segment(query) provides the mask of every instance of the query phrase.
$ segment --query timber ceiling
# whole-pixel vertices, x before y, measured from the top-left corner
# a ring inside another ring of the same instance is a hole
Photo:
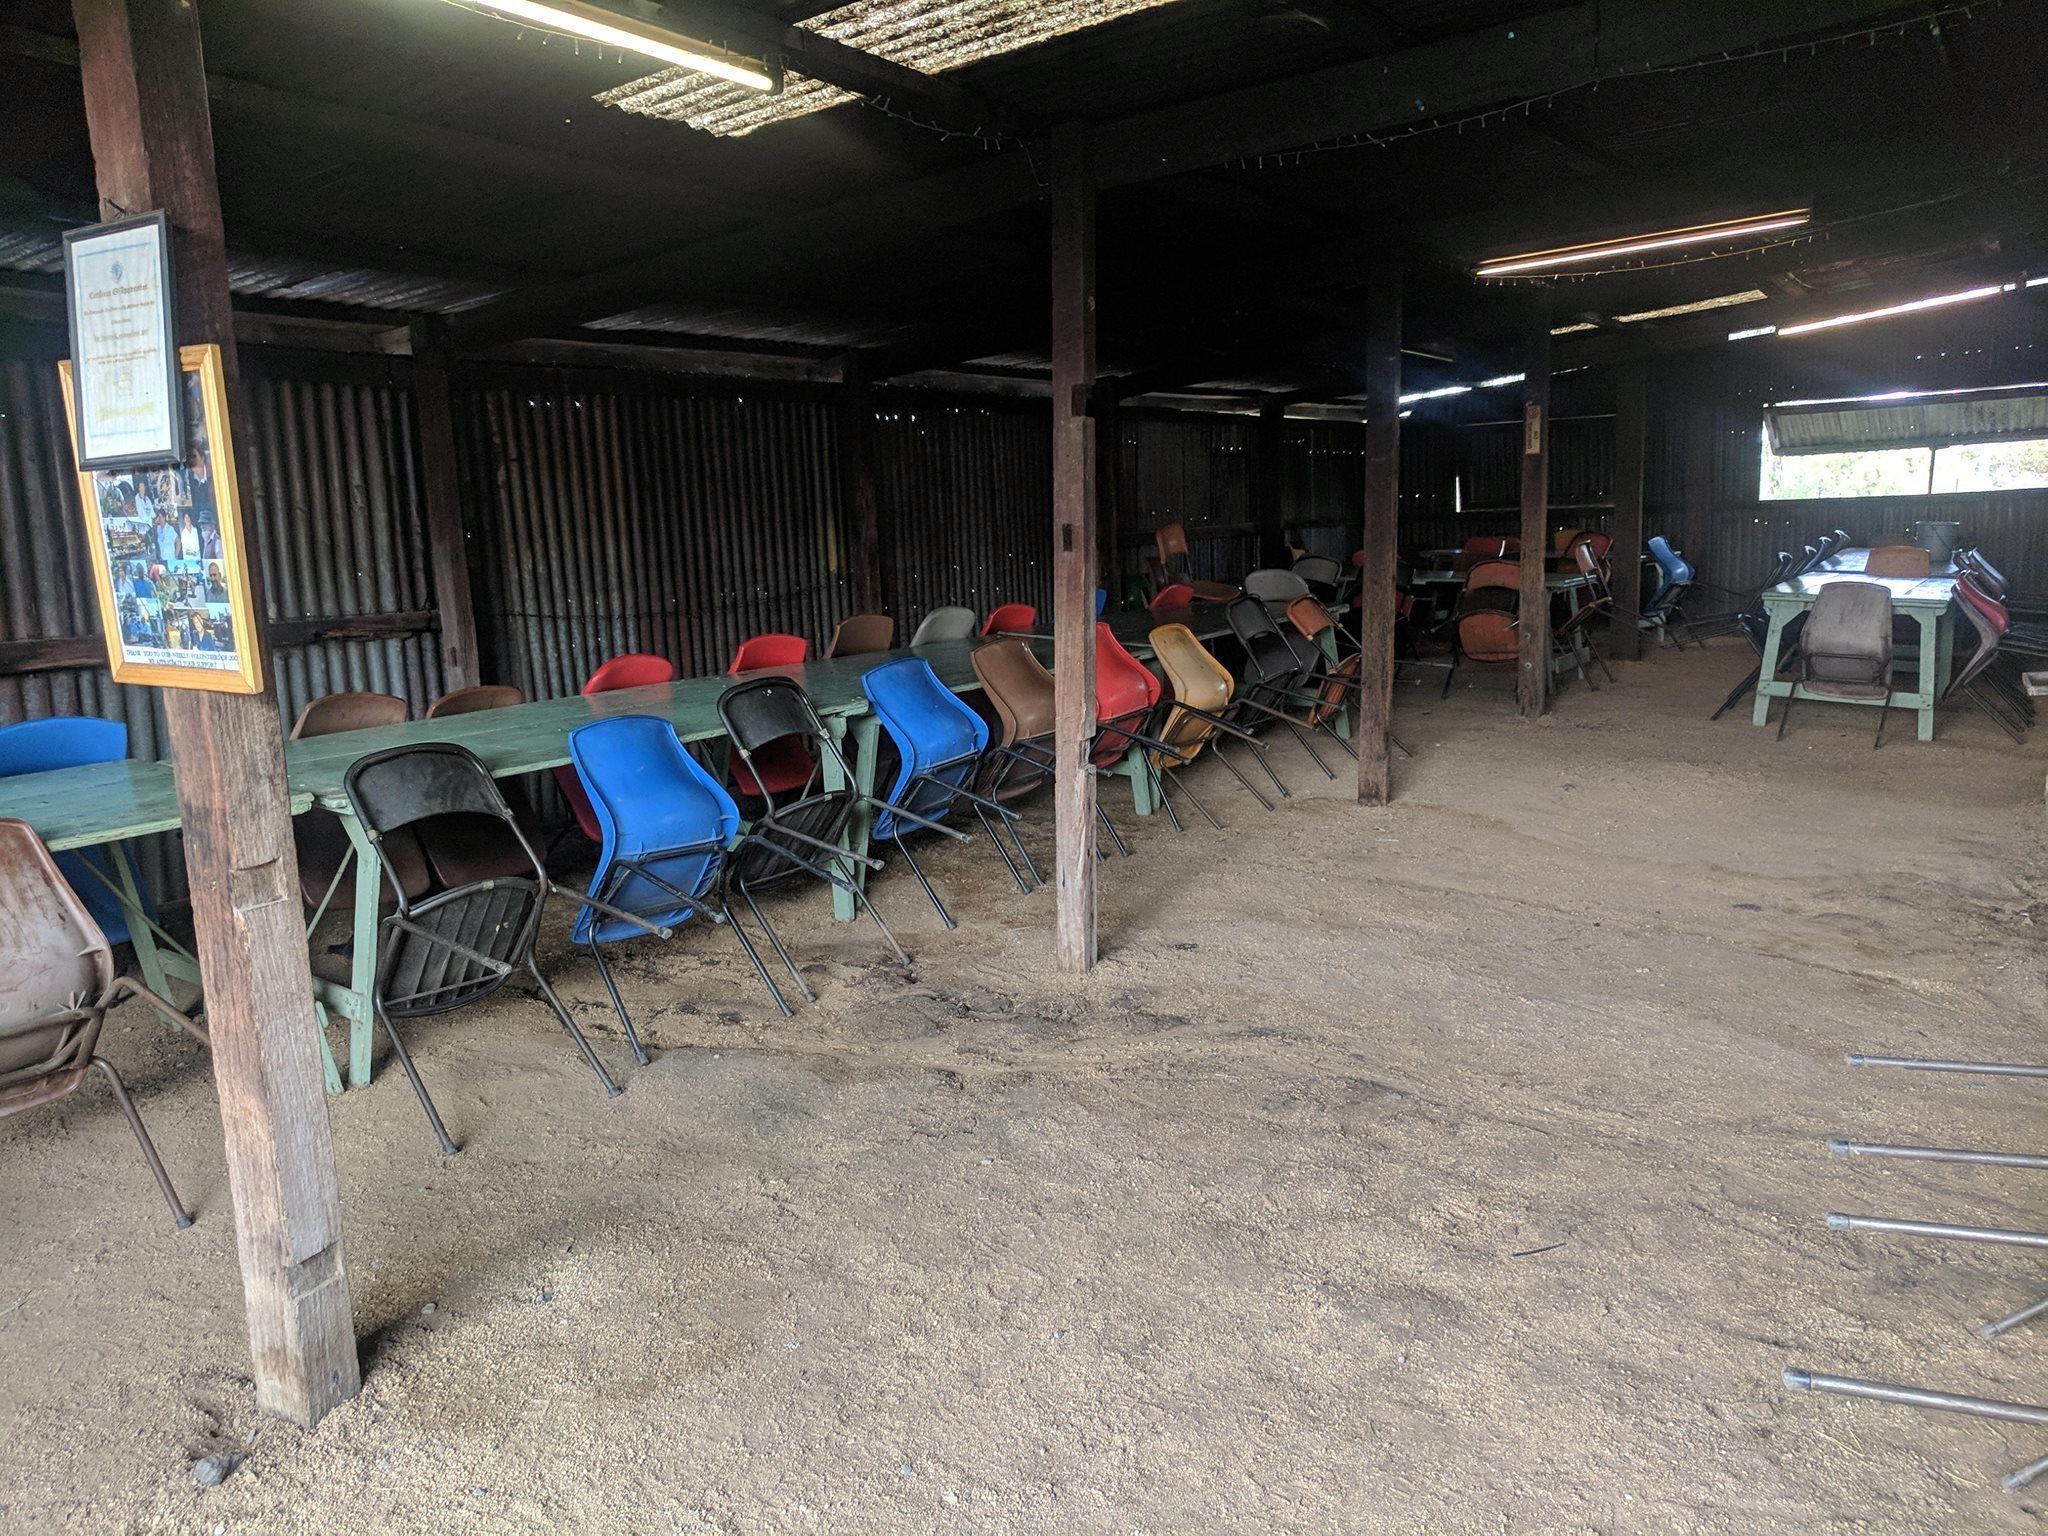
[[[426,0],[201,0],[219,174],[238,291],[251,306],[308,317],[399,324],[420,312],[450,315],[457,346],[479,351],[541,337],[823,355],[872,348],[885,375],[994,359],[1029,368],[1046,351],[1045,127],[1075,117],[1099,124],[1103,362],[1159,380],[1350,394],[1368,268],[1392,254],[1409,270],[1408,326],[1413,380],[1470,379],[1510,367],[1527,295],[1546,289],[1556,323],[1594,326],[1558,340],[1560,362],[1901,298],[2048,266],[2048,17],[2034,0],[1895,4],[1880,0],[1604,0],[1600,5],[1474,0],[1173,0],[923,80],[857,49],[815,57],[850,101],[732,138],[598,104],[596,96],[647,74],[643,65]],[[92,182],[68,7],[59,0],[0,0],[0,265],[47,286],[61,229],[93,217]],[[1539,285],[1475,285],[1466,274],[1481,256],[1802,204],[1816,216],[1797,241],[1760,251]],[[825,5],[673,1],[662,9],[679,30],[772,40]],[[1718,313],[1617,325],[1611,317],[1756,289],[1767,298]]]

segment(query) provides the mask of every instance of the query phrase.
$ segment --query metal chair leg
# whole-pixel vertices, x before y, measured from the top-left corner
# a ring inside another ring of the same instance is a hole
[[[989,821],[987,812],[977,805],[974,810],[981,826],[1012,876],[1020,894],[1028,894],[1029,890],[1022,874],[995,828]]]
[[[1151,775],[1154,795],[1158,803],[1166,812],[1173,827],[1176,832],[1184,831],[1184,826],[1180,818],[1172,797],[1162,777],[1156,773]]]
[[[650,1064],[651,1059],[645,1050],[618,991],[609,967],[597,941],[593,937],[587,946],[596,964],[607,992],[629,1040],[637,1062],[643,1066]]]
[[[1174,783],[1209,823],[1213,829],[1222,830],[1222,825],[1179,776],[1170,770],[1164,770],[1165,777],[1171,777]]]
[[[587,1063],[598,1077],[608,1097],[615,1097],[622,1091],[610,1075],[581,1031],[574,1022],[533,958],[528,956],[527,967],[558,1019],[575,1042]]]
[[[104,1073],[118,1104],[138,1142],[161,1192],[174,1217],[177,1228],[181,1230],[192,1226],[193,1219],[179,1199],[143,1122],[119,1074],[110,1062],[96,1055],[91,1062]]]
[[[750,888],[743,884],[739,888],[745,902],[764,935],[799,989],[806,1002],[815,1003],[817,998],[797,969],[775,930],[752,895]]]
[[[1445,681],[1440,697],[1446,700],[1451,689],[1452,682],[1459,660],[1455,649],[1445,673]]]
[[[448,1134],[435,1106],[408,1052],[380,998],[373,998],[374,1010],[392,1044],[394,1053],[413,1088],[445,1155],[454,1156],[459,1150]]]
[[[1784,739],[1793,703],[1794,695],[1789,692],[1784,698],[1784,709],[1780,716],[1779,727],[1775,739],[1780,741]]]
[[[752,941],[732,913],[728,904],[721,909],[726,921],[756,972],[757,976],[768,991],[783,1017],[792,1017],[792,1012],[763,963]]]
[[[1115,846],[1120,856],[1129,858],[1129,850],[1106,810],[1098,800],[1096,806],[1096,813],[1104,829]]]
[[[1251,794],[1270,812],[1276,808],[1273,802],[1267,798],[1224,752],[1219,744],[1212,749],[1212,754],[1238,781]]]
[[[866,911],[902,965],[907,966],[911,963],[909,955],[902,948],[870,899],[859,881],[853,878],[850,872],[841,871],[851,886],[856,904]]]
[[[1881,705],[1877,729],[1873,745],[1874,750],[1881,748],[1883,735],[1891,704],[1891,694],[1888,690]]]
[[[1760,666],[1752,669],[1714,712],[1710,717],[1710,722],[1718,719],[1756,687],[1760,679]]]
[[[906,863],[915,876],[946,930],[954,931],[957,927],[933,886],[898,832],[894,840]]]

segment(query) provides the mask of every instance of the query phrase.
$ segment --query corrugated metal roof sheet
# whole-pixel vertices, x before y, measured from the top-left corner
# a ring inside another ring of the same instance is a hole
[[[1880,398],[1786,402],[1766,407],[1765,418],[1773,452],[1780,454],[1809,454],[2037,438],[2048,438],[2048,382],[2000,388],[1904,393]]]

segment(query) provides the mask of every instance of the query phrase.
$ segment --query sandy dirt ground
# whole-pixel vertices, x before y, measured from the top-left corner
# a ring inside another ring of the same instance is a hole
[[[1726,642],[1626,667],[1618,687],[1569,691],[1540,724],[1513,718],[1503,674],[1402,685],[1397,805],[1362,811],[1289,745],[1275,754],[1297,797],[1268,815],[1212,765],[1194,779],[1228,830],[1134,822],[1118,782],[1135,857],[1103,867],[1104,964],[1084,983],[1052,968],[1049,891],[1020,898],[984,846],[933,850],[961,930],[944,934],[901,869],[878,892],[915,960],[907,974],[812,895],[776,907],[822,1000],[780,1020],[723,936],[702,932],[625,956],[626,988],[658,1059],[635,1070],[590,964],[551,934],[552,973],[627,1090],[608,1102],[539,1003],[518,996],[412,1030],[415,1054],[464,1152],[442,1159],[396,1066],[333,1104],[365,1391],[310,1435],[254,1413],[215,1098],[202,1060],[145,1013],[124,1012],[107,1035],[199,1223],[174,1233],[121,1120],[101,1090],[0,1126],[0,1530],[12,1532],[1993,1532],[2037,1529],[2048,1492],[2005,1494],[1998,1477],[2048,1448],[2040,1431],[1787,1392],[1784,1365],[2039,1401],[2041,1332],[1984,1343],[1972,1328],[2042,1292],[2041,1265],[2021,1252],[1829,1232],[1829,1209],[2039,1227],[2042,1174],[1831,1160],[1827,1136],[2042,1151],[2037,1086],[1847,1069],[1845,1050],[2040,1059],[2043,761],[1964,712],[1922,747],[1902,715],[1874,753],[1864,711],[1807,709],[1783,745],[1739,718],[1704,718],[1749,659]],[[242,1456],[222,1486],[199,1486],[197,1459]]]

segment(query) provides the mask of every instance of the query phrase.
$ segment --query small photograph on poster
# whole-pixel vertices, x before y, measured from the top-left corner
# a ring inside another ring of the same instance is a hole
[[[82,472],[81,490],[100,567],[97,572],[115,680],[233,691],[259,692],[257,661],[250,640],[250,599],[240,551],[239,514],[217,347],[183,349],[185,453],[179,462]]]

